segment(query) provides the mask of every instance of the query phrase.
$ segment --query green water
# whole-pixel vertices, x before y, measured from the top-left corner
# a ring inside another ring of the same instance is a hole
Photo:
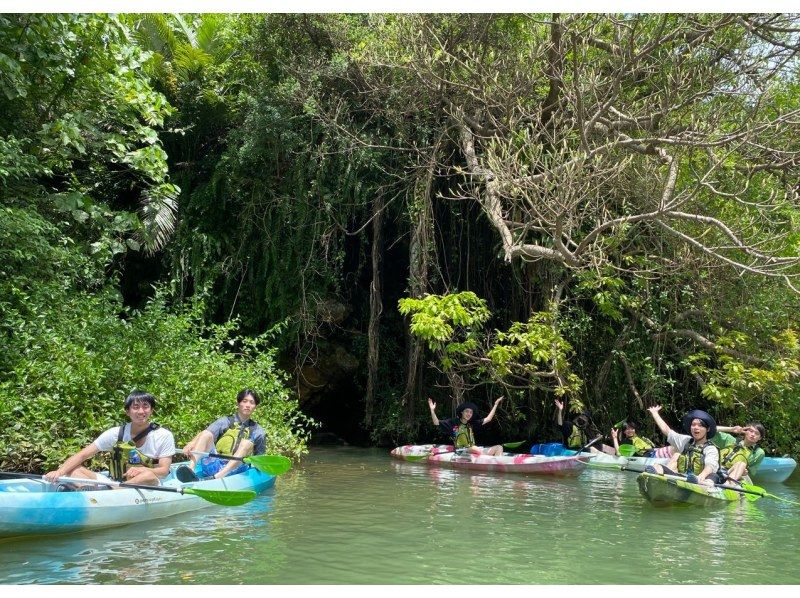
[[[767,498],[719,509],[651,507],[638,492],[634,474],[590,469],[574,479],[458,472],[391,460],[384,449],[316,448],[289,473],[280,477],[274,489],[243,507],[216,507],[163,520],[92,533],[0,543],[0,581],[7,584],[47,583],[76,584],[460,584],[800,584],[800,507]],[[765,486],[769,492],[800,501],[800,482],[796,474],[788,483]]]

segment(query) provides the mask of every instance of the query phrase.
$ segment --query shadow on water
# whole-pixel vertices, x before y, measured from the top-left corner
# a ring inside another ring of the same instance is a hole
[[[211,508],[169,519],[88,534],[0,544],[4,583],[318,584],[797,584],[800,561],[800,520],[797,507],[771,499],[739,503],[723,509],[653,507],[639,493],[634,473],[588,469],[575,478],[470,473],[393,460],[384,449],[316,448],[287,474],[280,476],[274,489],[241,508]],[[796,501],[800,495],[800,483],[769,486],[768,491]]]

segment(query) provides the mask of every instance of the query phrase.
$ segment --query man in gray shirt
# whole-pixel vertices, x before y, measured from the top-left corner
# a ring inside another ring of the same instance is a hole
[[[247,468],[239,459],[252,455],[260,455],[265,453],[265,434],[263,428],[250,418],[260,402],[258,394],[254,390],[246,389],[239,392],[237,396],[237,413],[231,416],[223,416],[216,420],[204,430],[197,434],[183,449],[183,453],[190,458],[191,465],[197,475],[202,478],[213,477],[218,479]],[[237,457],[237,460],[229,460],[212,457],[198,458],[199,454],[208,452]]]

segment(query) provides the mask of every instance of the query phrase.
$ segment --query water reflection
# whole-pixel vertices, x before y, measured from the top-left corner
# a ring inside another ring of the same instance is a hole
[[[1,574],[5,583],[302,584],[428,584],[433,583],[568,584],[779,584],[798,584],[800,525],[796,507],[771,499],[743,502],[728,509],[654,508],[639,493],[634,474],[590,469],[573,478],[473,473],[392,460],[384,450],[316,449],[279,480],[273,490],[241,508],[214,508],[136,526],[43,540],[0,544]],[[798,484],[768,490],[790,499],[798,493]],[[474,554],[477,566],[465,567],[463,554]]]

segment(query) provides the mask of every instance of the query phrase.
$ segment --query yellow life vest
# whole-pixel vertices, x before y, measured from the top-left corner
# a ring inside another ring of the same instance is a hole
[[[240,444],[243,438],[249,438],[250,432],[250,424],[252,420],[243,423],[233,416],[229,416],[229,428],[219,438],[215,443],[216,450],[219,454],[226,455],[234,455]]]
[[[109,472],[111,477],[115,480],[120,481],[124,481],[124,474],[131,466],[139,466],[152,468],[157,465],[158,460],[149,457],[140,451],[136,445],[138,441],[144,439],[150,431],[160,428],[159,424],[153,423],[149,423],[151,424],[136,436],[126,443],[122,441],[126,424],[122,424],[120,427],[117,441],[112,450],[111,460],[109,464]]]
[[[655,448],[654,443],[648,439],[637,435],[631,439],[631,443],[635,450],[635,455],[639,456],[643,456],[649,451]]]
[[[585,431],[573,424],[572,427],[572,431],[567,441],[567,447],[574,449],[580,448],[584,446],[588,443],[588,439]]]
[[[720,450],[720,466],[728,469],[738,462],[744,462],[746,467],[750,467],[751,453],[753,452],[750,448],[743,445],[741,441],[732,446],[726,447]]]
[[[454,444],[455,448],[463,448],[473,446],[475,445],[474,433],[470,425],[461,423],[458,427],[454,429]]]
[[[705,447],[712,446],[717,447],[707,440],[703,445],[696,445],[693,441],[689,442],[679,457],[677,466],[679,473],[687,473],[689,470],[696,474],[701,473],[705,465],[704,452]]]

